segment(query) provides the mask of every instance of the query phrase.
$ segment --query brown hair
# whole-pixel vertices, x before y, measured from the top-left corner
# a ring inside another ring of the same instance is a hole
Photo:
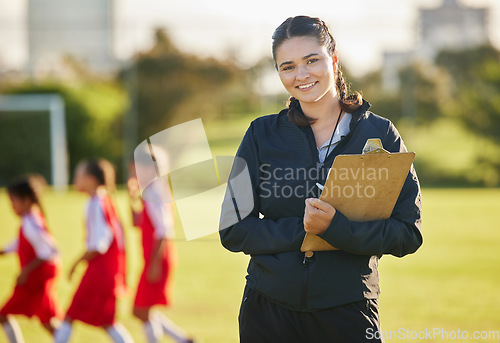
[[[97,159],[91,159],[85,160],[81,162],[84,167],[85,173],[89,175],[94,177],[97,181],[98,185],[103,186],[110,192],[114,191],[116,187],[115,182],[115,170],[112,164],[106,159],[99,158]]]
[[[30,199],[32,203],[38,207],[44,216],[45,214],[43,208],[40,201],[40,197],[42,190],[47,184],[43,176],[36,174],[31,174],[21,177],[10,183],[7,187],[7,192],[11,195],[17,197],[21,199]]]
[[[295,37],[299,37],[310,36],[316,38],[321,45],[326,47],[330,56],[336,55],[336,42],[325,22],[318,18],[305,16],[297,16],[286,19],[275,31],[272,37],[273,40],[272,47],[273,58],[276,66],[276,51],[281,44],[288,39]],[[342,73],[340,66],[336,69],[336,88],[342,110],[351,113],[357,110],[362,104],[362,97],[359,92],[349,95],[349,90]],[[295,97],[291,97],[288,101],[288,116],[291,122],[300,126],[307,126],[314,122],[314,119],[309,117],[304,114],[300,106],[300,102]]]

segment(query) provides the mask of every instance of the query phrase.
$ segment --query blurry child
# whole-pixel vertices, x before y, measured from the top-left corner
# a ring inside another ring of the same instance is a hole
[[[58,319],[62,316],[57,304],[55,290],[55,280],[60,270],[60,261],[54,240],[47,228],[38,195],[35,177],[25,177],[9,185],[7,190],[14,212],[20,217],[22,221],[18,239],[13,242],[9,247],[1,251],[0,255],[12,252],[17,252],[21,268],[21,272],[17,279],[15,288],[10,298],[0,311],[0,322],[10,343],[23,342],[23,338],[17,323],[11,314],[21,314],[28,317],[37,316],[44,327],[53,335]]]
[[[86,245],[86,251],[74,264],[70,271],[69,278],[73,274],[78,264],[83,261],[87,262],[87,269],[74,296],[61,327],[55,332],[55,342],[67,342],[71,333],[73,319],[98,327],[103,327],[114,342],[132,342],[130,335],[124,327],[115,321],[116,297],[125,289],[125,260],[123,231],[108,192],[114,189],[115,177],[113,166],[107,160],[99,159],[80,162],[75,171],[74,182],[76,190],[87,193],[90,197],[86,210],[86,228],[87,232]]]
[[[168,293],[169,277],[175,265],[175,253],[173,241],[174,229],[171,194],[168,184],[161,178],[156,178],[156,170],[151,163],[151,159],[149,151],[135,152],[135,165],[132,161],[129,166],[130,177],[127,184],[131,202],[131,206],[134,225],[140,227],[142,234],[142,239],[144,266],[137,289],[133,311],[133,315],[143,322],[146,338],[149,343],[156,343],[166,334],[173,338],[176,342],[188,343],[193,342],[182,329],[178,327],[165,316],[157,311],[153,311],[152,307],[156,305],[168,305],[169,301]],[[155,152],[155,164],[164,164],[168,163],[166,154],[156,147]],[[138,176],[146,183],[155,179],[144,191],[141,199],[137,177]],[[165,170],[165,164],[159,168]]]

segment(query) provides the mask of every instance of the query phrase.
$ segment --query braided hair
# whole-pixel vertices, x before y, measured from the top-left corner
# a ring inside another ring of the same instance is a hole
[[[286,19],[275,31],[272,37],[273,40],[272,47],[273,58],[275,62],[275,66],[277,69],[276,60],[276,51],[281,44],[288,39],[295,37],[301,37],[308,36],[315,37],[321,45],[326,47],[329,54],[334,57],[336,53],[336,42],[325,22],[319,18],[304,16],[297,16]],[[335,74],[336,81],[335,85],[342,111],[351,113],[359,108],[362,103],[362,95],[358,92],[349,95],[349,90],[342,73],[340,66],[336,70]],[[291,122],[300,126],[307,126],[314,122],[314,119],[305,115],[302,110],[299,102],[295,97],[290,97],[287,104],[288,108],[288,117]]]

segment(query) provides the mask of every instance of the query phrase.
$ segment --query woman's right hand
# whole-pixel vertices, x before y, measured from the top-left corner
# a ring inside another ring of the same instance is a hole
[[[303,222],[304,226],[304,230],[308,233],[316,234],[316,235],[324,233],[330,224],[336,212],[335,208],[328,203],[319,199],[315,198],[309,198],[305,200],[305,210]]]

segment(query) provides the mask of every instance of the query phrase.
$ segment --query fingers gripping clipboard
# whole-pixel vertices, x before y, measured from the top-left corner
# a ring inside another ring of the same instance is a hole
[[[367,221],[389,219],[415,157],[415,152],[391,153],[381,150],[381,152],[355,155],[340,155],[335,158],[321,194],[320,199],[327,202],[343,214],[351,221]],[[337,250],[326,241],[314,234],[307,233],[301,247],[301,252],[314,251]]]

